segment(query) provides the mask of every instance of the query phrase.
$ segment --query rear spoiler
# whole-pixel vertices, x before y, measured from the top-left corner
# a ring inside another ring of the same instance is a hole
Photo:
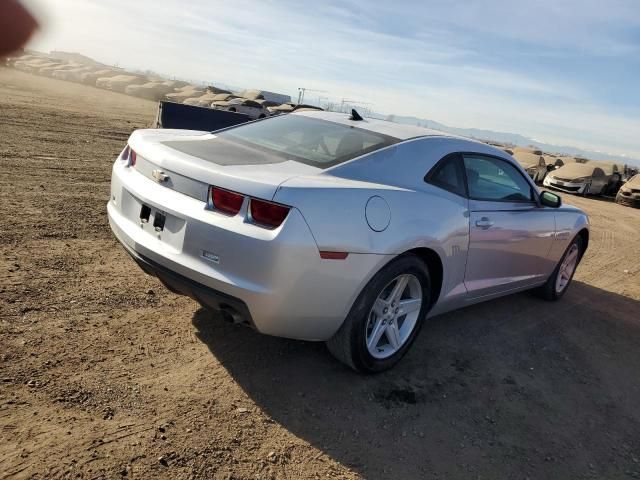
[[[208,131],[214,131],[248,122],[252,120],[248,115],[209,108],[164,101],[160,101],[158,107],[156,118],[152,125],[152,128],[163,128]]]

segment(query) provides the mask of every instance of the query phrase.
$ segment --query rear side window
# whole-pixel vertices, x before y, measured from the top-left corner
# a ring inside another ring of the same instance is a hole
[[[251,147],[265,150],[272,154],[320,168],[327,168],[396,143],[400,141],[396,138],[352,126],[299,115],[283,115],[258,122],[254,122],[229,129],[217,134],[229,141],[237,142]]]
[[[464,175],[458,155],[452,155],[441,160],[427,176],[426,180],[430,183],[451,192],[461,196],[466,196],[464,181]]]
[[[480,155],[466,154],[463,157],[469,193],[470,197],[477,200],[494,201],[529,202],[533,201],[533,191],[531,185],[515,167],[505,160]]]

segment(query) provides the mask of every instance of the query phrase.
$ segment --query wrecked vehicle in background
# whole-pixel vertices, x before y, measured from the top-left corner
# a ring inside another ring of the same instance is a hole
[[[267,108],[257,101],[244,98],[234,98],[229,100],[212,103],[211,107],[217,109],[225,110],[231,112],[235,112],[247,115],[254,119],[259,119],[269,117],[269,112]]]
[[[620,204],[626,205],[638,208],[640,208],[640,174],[636,174],[635,176],[630,179],[625,183],[621,186],[616,196],[616,202]]]
[[[549,170],[546,162],[543,156],[543,152],[539,150],[532,150],[520,148],[515,148],[512,155],[516,160],[525,170],[530,177],[537,183],[542,183]]]
[[[620,176],[615,165],[592,162],[586,163],[573,163],[567,164],[553,171],[547,175],[543,183],[544,187],[549,187],[566,192],[584,195],[606,195],[612,190],[619,181]]]

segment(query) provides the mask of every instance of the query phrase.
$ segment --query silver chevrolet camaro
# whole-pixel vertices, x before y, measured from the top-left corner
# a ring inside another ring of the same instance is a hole
[[[113,167],[108,216],[114,235],[145,271],[158,277],[170,290],[193,297],[204,306],[215,309],[266,334],[299,339],[326,341],[330,351],[340,360],[358,371],[373,372],[389,368],[406,353],[426,318],[465,306],[534,287],[547,300],[557,300],[565,293],[589,240],[588,218],[580,209],[562,204],[557,194],[539,191],[524,170],[505,152],[478,142],[420,128],[336,113],[302,111],[209,133],[180,130],[135,130]]]

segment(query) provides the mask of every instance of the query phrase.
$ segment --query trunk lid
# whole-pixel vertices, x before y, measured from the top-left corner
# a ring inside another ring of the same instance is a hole
[[[167,187],[206,202],[209,184],[262,199],[272,200],[280,184],[299,175],[311,175],[319,173],[321,169],[298,162],[284,159],[256,149],[218,137],[213,133],[185,130],[137,130],[130,136],[129,145],[137,154],[136,170],[147,177]]]

